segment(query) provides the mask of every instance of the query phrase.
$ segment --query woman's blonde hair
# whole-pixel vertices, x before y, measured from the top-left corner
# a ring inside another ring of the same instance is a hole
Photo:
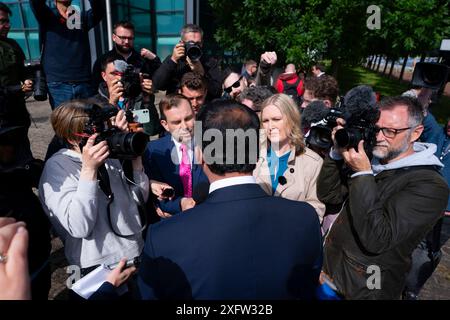
[[[88,120],[88,115],[85,110],[85,107],[89,104],[85,101],[79,100],[72,100],[66,102],[62,104],[56,109],[52,111],[51,118],[51,123],[57,137],[63,138],[65,142],[74,141],[78,141],[82,138],[76,134],[82,134],[87,120]]]
[[[261,108],[261,128],[262,126],[262,115],[266,106],[273,105],[278,108],[284,117],[286,121],[287,127],[287,132],[290,142],[291,146],[295,147],[295,153],[297,156],[305,152],[305,147],[304,136],[301,127],[301,116],[298,107],[292,98],[285,94],[275,94],[264,101]]]

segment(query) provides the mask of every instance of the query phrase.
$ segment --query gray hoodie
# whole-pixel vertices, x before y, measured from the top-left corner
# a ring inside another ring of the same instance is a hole
[[[427,143],[415,142],[413,146],[415,153],[409,156],[390,163],[384,165],[379,163],[379,160],[375,158],[372,162],[372,169],[375,175],[381,173],[382,171],[414,166],[423,166],[425,165],[442,167],[444,166],[440,161],[434,154],[436,151],[436,145],[431,143]]]
[[[107,159],[105,165],[109,176],[111,189],[114,194],[114,200],[111,206],[111,222],[116,232],[124,235],[135,234],[132,238],[124,238],[116,236],[111,229],[108,219],[107,210],[108,199],[99,186],[98,181],[80,180],[81,162],[81,154],[67,149],[62,149],[51,157],[47,162],[40,180],[39,189],[39,196],[44,209],[54,227],[64,243],[66,257],[70,265],[77,265],[84,268],[100,264],[111,264],[117,262],[124,257],[131,259],[139,255],[143,247],[143,240],[140,231],[141,227],[136,202],[136,197],[127,183],[120,162],[114,159]],[[145,201],[148,197],[149,189],[149,181],[144,172],[133,171],[134,181],[139,186]]]

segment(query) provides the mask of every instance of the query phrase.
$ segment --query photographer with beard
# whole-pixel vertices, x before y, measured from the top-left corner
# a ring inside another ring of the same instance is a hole
[[[347,299],[400,299],[411,264],[411,254],[418,244],[431,229],[442,215],[446,206],[449,192],[447,184],[438,171],[443,165],[435,155],[436,145],[417,142],[423,130],[423,115],[421,106],[416,101],[406,97],[394,97],[383,100],[379,105],[380,115],[374,126],[373,158],[371,162],[365,150],[364,141],[358,141],[357,148],[351,147],[341,148],[336,145],[336,137],[345,124],[342,119],[338,119],[338,125],[334,128],[332,138],[335,145],[325,159],[318,181],[317,191],[319,199],[326,204],[342,204],[342,211],[331,228],[325,242],[323,272],[322,279],[328,278],[335,285],[338,292]]]
[[[108,57],[112,56],[119,55],[129,64],[133,65],[137,71],[148,75],[150,80],[161,64],[161,61],[159,57],[148,49],[142,48],[140,52],[137,52],[134,47],[135,33],[135,27],[130,21],[120,21],[115,24],[113,28],[112,40],[114,44],[114,48],[97,59],[93,67],[93,82],[94,88],[98,88],[99,85],[103,80],[101,76],[101,66]]]

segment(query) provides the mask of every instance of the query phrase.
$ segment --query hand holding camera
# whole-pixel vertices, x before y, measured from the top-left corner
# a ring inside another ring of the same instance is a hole
[[[97,169],[103,164],[104,164],[110,153],[107,141],[103,140],[96,144],[95,141],[99,134],[92,134],[88,139],[82,150],[82,166],[80,175],[80,179],[94,181],[97,179]]]
[[[117,105],[118,102],[121,97],[123,97],[124,89],[122,82],[121,83],[120,79],[115,79],[114,81],[113,79],[112,85],[109,89],[109,103],[113,105]]]
[[[185,56],[185,47],[183,42],[181,40],[174,48],[173,50],[172,57],[171,56],[172,61],[176,63]]]

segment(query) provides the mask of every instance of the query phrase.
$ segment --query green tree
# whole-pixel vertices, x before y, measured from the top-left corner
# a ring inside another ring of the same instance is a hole
[[[369,16],[366,10],[374,1],[364,0],[359,1],[349,0],[230,0],[208,0],[214,10],[219,27],[215,36],[217,41],[224,49],[236,51],[242,58],[255,58],[265,51],[277,51],[281,63],[291,62],[308,67],[315,59],[331,59],[333,72],[336,76],[341,64],[359,64],[367,55],[378,54],[395,59],[409,54],[413,55],[422,54],[438,47],[440,40],[450,34],[449,10],[450,0],[378,0],[377,4],[381,9],[381,30],[369,30],[366,23]]]

